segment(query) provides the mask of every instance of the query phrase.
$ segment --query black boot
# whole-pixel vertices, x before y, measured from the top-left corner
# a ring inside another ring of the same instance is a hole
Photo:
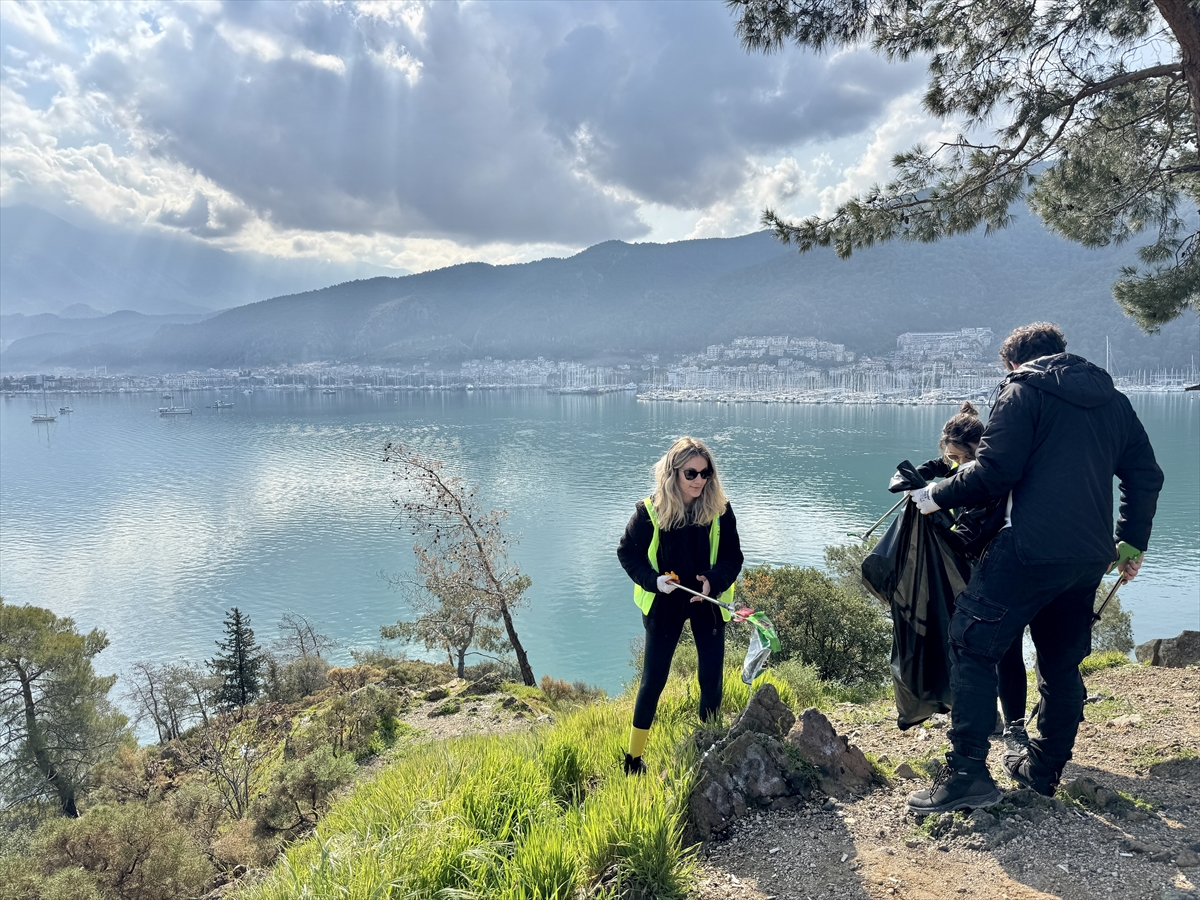
[[[1003,741],[1009,754],[1018,755],[1028,747],[1029,741],[1025,719],[1017,719],[1005,724],[1003,731]]]
[[[647,769],[642,757],[633,757],[626,753],[624,759],[624,773],[627,775],[642,775],[646,773]]]
[[[929,789],[924,789],[911,794],[907,803],[908,811],[915,815],[938,814],[961,809],[987,808],[999,802],[1002,795],[991,776],[984,761],[972,760],[950,751],[946,758],[946,764],[939,772]]]
[[[1057,788],[1061,776],[1061,772],[1048,769],[1040,764],[1025,751],[1005,753],[1002,764],[1006,772],[1020,787],[1033,790],[1045,796],[1053,796]]]

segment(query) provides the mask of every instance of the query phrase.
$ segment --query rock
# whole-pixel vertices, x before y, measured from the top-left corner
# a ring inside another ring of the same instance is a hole
[[[1193,890],[1189,890],[1176,887],[1163,887],[1160,896],[1160,900],[1200,900],[1200,894]]]
[[[761,809],[785,809],[794,807],[810,796],[814,785],[811,771],[791,754],[788,747],[776,737],[747,730],[731,741],[721,741],[701,761],[696,785],[689,800],[690,839],[706,841],[725,830],[734,820]]]
[[[1135,714],[1129,714],[1112,719],[1107,724],[1117,727],[1131,727],[1139,724],[1143,721],[1142,716]]]
[[[444,699],[449,696],[449,692],[443,687],[435,687],[427,692],[424,699],[428,702],[436,702]]]
[[[1140,644],[1135,650],[1137,661],[1156,666],[1180,668],[1200,663],[1200,631],[1183,630],[1176,638],[1156,639]]]
[[[909,780],[914,780],[920,777],[911,766],[908,762],[902,762],[895,770],[896,777]]]
[[[1148,774],[1153,777],[1200,782],[1200,757],[1180,757],[1153,764],[1149,767]]]
[[[780,739],[784,738],[792,728],[795,722],[795,716],[791,711],[780,699],[774,684],[767,683],[758,689],[751,698],[746,707],[734,722],[729,731],[726,740],[732,742],[743,733],[752,732],[771,736]]]
[[[1094,809],[1103,811],[1131,821],[1146,821],[1150,815],[1114,790],[1108,788],[1086,775],[1074,780],[1061,789],[1068,795]]]
[[[462,696],[482,696],[497,692],[502,684],[502,680],[499,674],[493,672],[486,674],[477,681],[470,684],[463,690]]]
[[[1175,857],[1175,864],[1181,868],[1192,868],[1200,866],[1200,856],[1193,850],[1189,848],[1183,848]]]
[[[1173,851],[1168,849],[1164,850],[1160,850],[1149,855],[1149,859],[1153,862],[1171,862],[1174,856]]]
[[[796,748],[802,758],[820,771],[822,790],[831,795],[844,796],[851,792],[862,792],[869,788],[873,780],[874,774],[870,763],[858,748],[850,744],[845,737],[838,735],[827,718],[813,707],[804,711],[801,720],[792,727],[787,736],[787,742]]]

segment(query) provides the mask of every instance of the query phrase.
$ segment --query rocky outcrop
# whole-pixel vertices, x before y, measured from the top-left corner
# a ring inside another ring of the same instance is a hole
[[[1152,640],[1137,646],[1135,653],[1136,659],[1140,662],[1162,667],[1181,668],[1191,665],[1200,664],[1200,631],[1185,630],[1174,638]]]
[[[829,720],[814,707],[804,711],[800,720],[787,734],[787,741],[803,759],[818,770],[821,789],[830,795],[844,797],[850,794],[860,794],[869,789],[874,778],[873,768],[860,749],[850,744],[847,738],[837,734]]]
[[[695,787],[689,801],[689,840],[707,841],[724,831],[732,822],[756,810],[792,808],[810,796],[816,783],[815,773],[783,740],[796,718],[780,699],[774,686],[768,683],[757,691],[725,737],[710,748],[702,758]]]

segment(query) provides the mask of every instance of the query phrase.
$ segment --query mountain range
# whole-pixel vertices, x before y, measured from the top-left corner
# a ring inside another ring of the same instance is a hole
[[[0,359],[5,371],[74,365],[157,371],[215,367],[251,367],[312,361],[451,364],[465,358],[566,358],[589,361],[630,360],[655,352],[664,360],[745,334],[792,334],[842,343],[856,352],[877,355],[891,351],[900,333],[989,326],[1000,336],[1020,323],[1053,320],[1065,329],[1071,350],[1103,362],[1108,338],[1113,366],[1119,370],[1189,365],[1200,350],[1200,319],[1191,314],[1148,337],[1121,313],[1111,296],[1112,280],[1135,256],[1131,247],[1089,250],[1050,235],[1032,215],[1022,215],[1011,227],[986,236],[981,232],[931,244],[895,242],[860,251],[844,261],[825,249],[801,255],[764,232],[737,237],[656,244],[601,243],[568,258],[500,266],[472,263],[401,277],[376,277],[245,304],[193,322],[145,321],[120,341],[109,317],[87,319],[97,338],[90,343],[77,332],[69,340],[30,333],[25,322],[17,339],[6,315],[0,325],[8,344]]]

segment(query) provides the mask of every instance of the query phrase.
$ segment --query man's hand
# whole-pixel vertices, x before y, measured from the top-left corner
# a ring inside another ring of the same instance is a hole
[[[656,581],[658,593],[668,594],[677,589],[678,583],[675,577],[672,573],[667,573],[659,575]]]
[[[909,498],[918,508],[923,515],[928,515],[940,510],[940,506],[930,497],[930,489],[928,486],[909,492]]]
[[[701,575],[697,577],[701,585],[701,592],[706,596],[711,596],[711,587],[708,580],[705,576]],[[701,598],[695,597],[694,596],[690,598],[692,602],[702,602]]]
[[[1117,560],[1107,569],[1110,573],[1115,569],[1126,583],[1133,580],[1136,576],[1144,559],[1144,552],[1123,541],[1116,543]]]

